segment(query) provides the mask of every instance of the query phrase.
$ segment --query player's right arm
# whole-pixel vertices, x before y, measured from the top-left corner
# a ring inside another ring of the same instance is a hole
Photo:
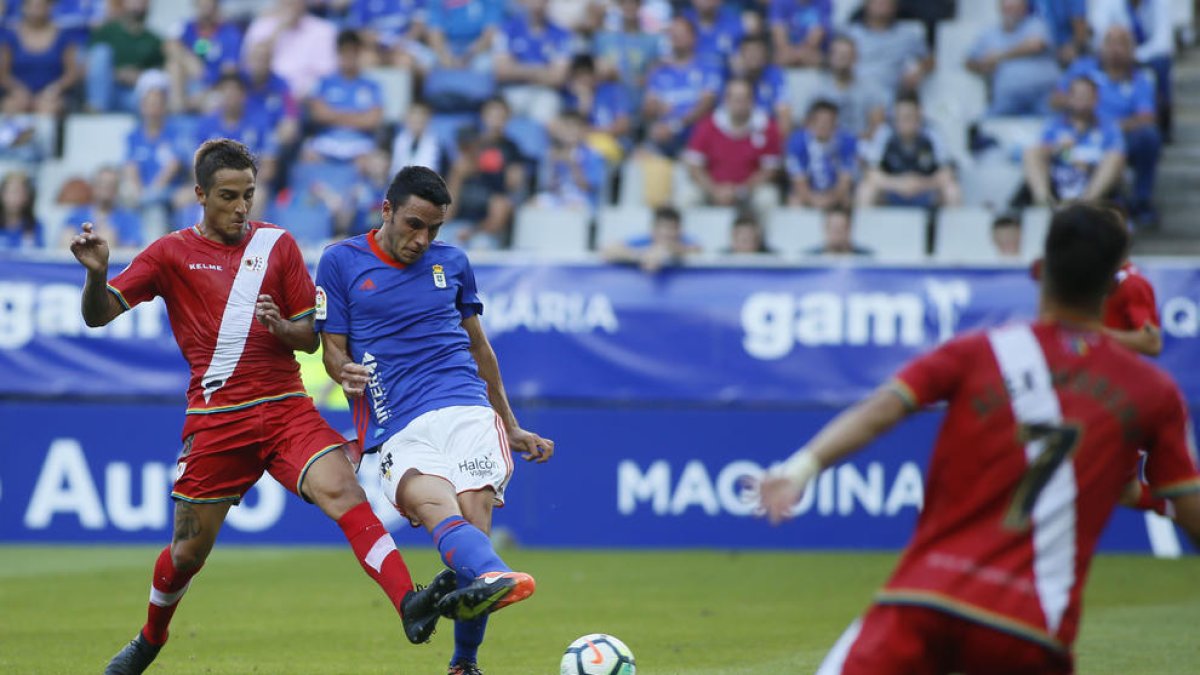
[[[72,239],[70,248],[74,256],[87,271],[87,275],[82,294],[81,309],[86,325],[90,327],[104,326],[122,313],[125,309],[114,295],[108,289],[107,281],[109,256],[109,247],[104,238],[93,232],[93,224],[85,221],[82,225],[81,232]]]

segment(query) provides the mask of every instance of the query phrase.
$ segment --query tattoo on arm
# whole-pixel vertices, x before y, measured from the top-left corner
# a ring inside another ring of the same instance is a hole
[[[192,504],[182,501],[176,501],[173,543],[190,540],[198,536],[201,531],[200,520]]]

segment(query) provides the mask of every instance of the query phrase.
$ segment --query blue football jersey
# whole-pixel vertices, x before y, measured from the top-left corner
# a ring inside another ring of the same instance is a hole
[[[463,250],[435,241],[422,258],[410,266],[399,264],[378,246],[373,231],[327,246],[318,266],[315,326],[318,331],[348,336],[349,356],[372,372],[365,396],[353,402],[355,426],[364,449],[375,448],[422,414],[445,407],[465,405],[489,405],[486,386],[469,351],[470,341],[460,322],[483,311],[472,268]]]

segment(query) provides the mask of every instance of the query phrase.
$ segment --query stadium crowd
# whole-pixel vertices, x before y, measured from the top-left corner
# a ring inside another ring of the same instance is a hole
[[[62,248],[69,232],[87,219],[118,247],[136,248],[167,231],[197,221],[190,157],[200,141],[225,136],[247,143],[261,159],[255,216],[279,223],[312,245],[368,230],[375,222],[390,175],[406,164],[426,165],[444,174],[455,198],[441,238],[474,249],[510,248],[524,211],[537,209],[588,222],[613,205],[643,209],[647,230],[626,241],[591,240],[608,257],[654,267],[702,248],[688,237],[687,215],[699,207],[720,207],[730,253],[870,256],[873,241],[856,242],[850,231],[852,210],[885,206],[931,211],[959,205],[986,206],[996,213],[996,256],[1016,255],[1021,208],[1050,206],[1082,197],[1121,201],[1139,226],[1154,225],[1153,186],[1161,146],[1170,139],[1173,32],[1170,0],[980,0],[996,6],[985,12],[950,1],[865,0],[856,8],[831,0],[195,0],[190,16],[171,34],[158,34],[148,23],[150,0],[12,0],[2,3],[0,159],[0,249]],[[70,117],[120,112],[134,117],[120,162],[42,182],[40,163],[60,157]],[[820,246],[783,252],[772,243],[781,211],[821,213]],[[967,180],[990,165],[1010,170],[1012,185]],[[1022,126],[1038,130],[1022,148],[1006,130]],[[960,103],[974,88],[986,93],[978,111]],[[53,219],[33,206],[54,203]]]

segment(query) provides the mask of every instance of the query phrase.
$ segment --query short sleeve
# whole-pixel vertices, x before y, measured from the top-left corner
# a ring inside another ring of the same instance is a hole
[[[158,282],[159,278],[160,259],[162,246],[159,242],[155,242],[136,256],[128,266],[108,283],[108,290],[114,294],[124,309],[127,310],[162,294],[162,290]]]
[[[278,243],[281,248],[281,262],[283,266],[283,284],[286,297],[277,301],[284,315],[290,320],[297,320],[313,314],[315,310],[316,290],[295,239],[289,234],[284,234]]]
[[[1166,403],[1156,417],[1147,421],[1146,430],[1150,436],[1147,446],[1147,458],[1145,468],[1145,475],[1152,491],[1156,496],[1170,498],[1200,491],[1200,471],[1197,467],[1196,449],[1192,426],[1189,420],[1183,399],[1172,386]]]
[[[1130,325],[1139,330],[1148,323],[1157,328],[1160,324],[1153,287],[1143,278],[1139,276],[1130,276],[1124,284],[1128,287],[1123,294],[1125,299],[1126,314]]]
[[[919,357],[905,365],[893,379],[889,386],[902,397],[911,409],[918,409],[940,401],[948,400],[955,394],[968,368],[965,364],[968,360],[965,356],[970,344],[969,340],[978,340],[978,336],[954,339],[928,353]]]
[[[483,305],[478,295],[476,280],[472,268],[464,253],[461,277],[461,284],[456,301],[456,305],[463,319],[483,314]]]
[[[345,335],[349,333],[349,316],[347,282],[338,252],[342,249],[336,245],[327,247],[318,265],[314,297],[314,331]]]

